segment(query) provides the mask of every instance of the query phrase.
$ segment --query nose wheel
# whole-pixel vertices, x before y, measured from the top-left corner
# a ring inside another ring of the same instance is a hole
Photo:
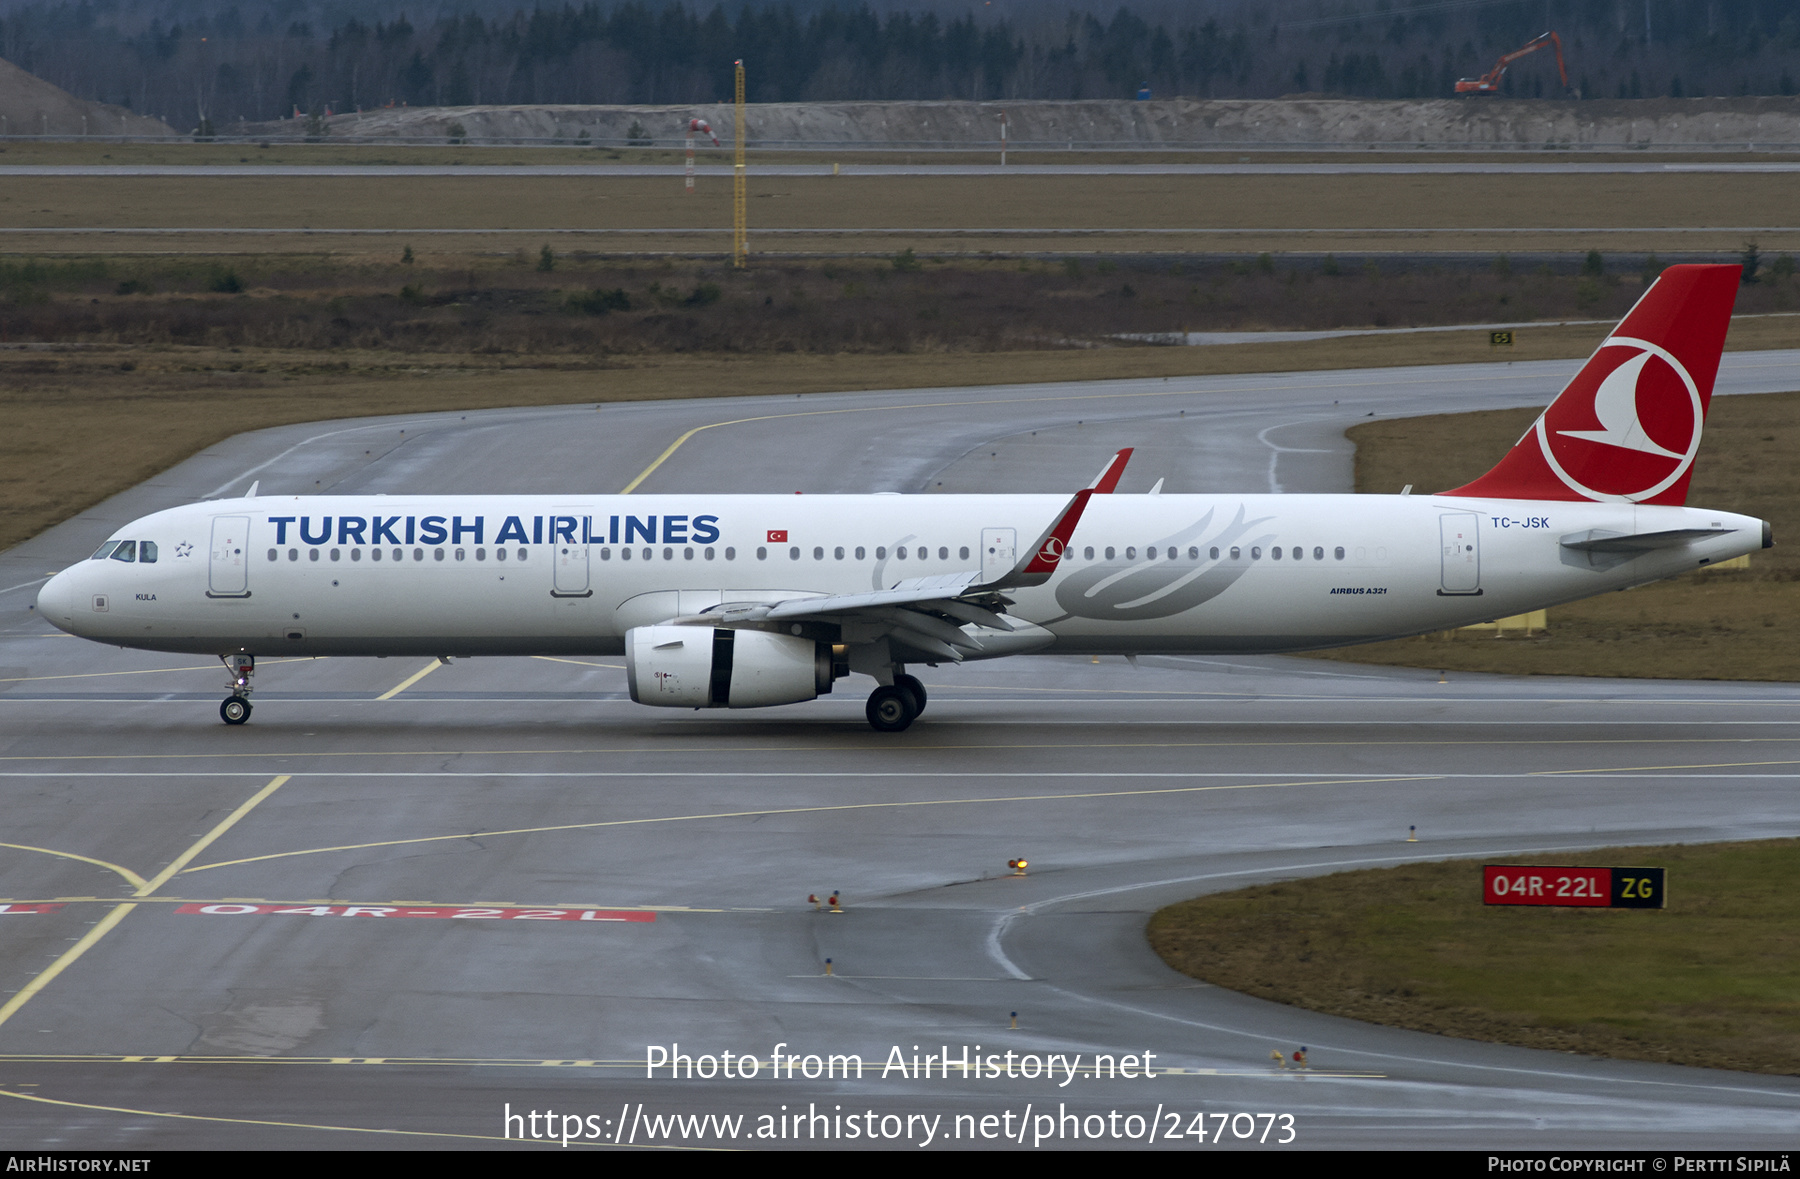
[[[866,716],[871,726],[879,732],[900,732],[908,728],[918,715],[913,695],[905,688],[897,684],[877,687],[871,694],[866,707]]]
[[[241,725],[249,721],[252,711],[252,705],[248,697],[253,688],[251,682],[255,667],[255,656],[245,653],[220,656],[231,675],[227,687],[231,693],[221,704],[219,712],[222,720],[229,725]]]

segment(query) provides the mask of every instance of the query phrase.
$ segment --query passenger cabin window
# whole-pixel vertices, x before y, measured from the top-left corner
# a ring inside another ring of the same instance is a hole
[[[1229,551],[1230,559],[1234,560],[1239,560],[1241,556],[1241,549],[1237,546],[1232,546]]]
[[[949,555],[948,547],[940,546],[938,555],[940,560],[947,560]]]
[[[886,559],[887,553],[885,546],[878,546],[875,550],[875,555],[877,560],[882,560]]]
[[[962,546],[959,550],[959,559],[966,560],[970,558],[970,549],[966,546]]]
[[[268,560],[272,562],[277,560],[278,556],[278,550],[273,548],[268,550]]]
[[[865,559],[866,551],[863,546],[857,546],[854,551],[854,558],[860,561]]]
[[[1334,556],[1336,560],[1345,560],[1346,552],[1343,546],[1339,546],[1334,549]]]
[[[759,546],[757,549],[756,554],[758,560],[766,560],[767,556],[767,548],[763,546]]]
[[[841,546],[834,547],[834,559],[842,561],[846,554],[845,549]]]
[[[1253,546],[1250,551],[1252,561],[1253,560],[1259,560],[1262,555],[1262,549],[1258,546]]]
[[[1095,549],[1091,546],[1086,546],[1083,551],[1083,558],[1089,560],[1093,560],[1095,556]]]
[[[715,549],[710,546],[704,549],[704,560],[711,561],[715,559]]]
[[[813,556],[815,560],[823,560],[825,552],[823,546],[814,546]],[[841,557],[841,549],[840,554]]]
[[[735,560],[735,547],[727,547],[724,552],[725,560],[730,561]]]
[[[1188,553],[1189,560],[1198,560],[1201,552],[1197,546],[1190,546]],[[1218,550],[1214,549],[1212,555],[1216,558]]]
[[[1280,546],[1276,546],[1271,549],[1271,558],[1275,560],[1280,560],[1282,557],[1282,550]]]
[[[1323,547],[1315,546],[1313,553],[1313,558],[1316,560],[1324,560],[1324,551]]]
[[[1104,551],[1105,559],[1110,560],[1115,559],[1115,550],[1113,546],[1107,546]]]

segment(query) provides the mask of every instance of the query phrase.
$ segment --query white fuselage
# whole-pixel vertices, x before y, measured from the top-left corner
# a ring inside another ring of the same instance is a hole
[[[1068,501],[1053,495],[572,496],[267,497],[207,502],[151,514],[119,531],[114,539],[154,542],[155,562],[88,559],[61,572],[40,592],[39,610],[61,630],[124,647],[215,654],[440,655],[621,654],[626,631],[722,604],[885,589],[902,580],[1013,565],[1015,548],[1033,544]],[[986,653],[1280,652],[1341,645],[1457,627],[1654,580],[1752,551],[1765,543],[1762,520],[1696,508],[1418,496],[1294,495],[1094,495],[1049,583],[1008,592],[1010,617],[1035,625]],[[1714,530],[1688,543],[1599,560],[1568,550],[1559,540],[1594,529],[1627,536],[1681,529]]]

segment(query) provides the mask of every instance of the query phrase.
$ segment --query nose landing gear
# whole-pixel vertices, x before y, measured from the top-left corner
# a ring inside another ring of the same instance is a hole
[[[254,707],[248,697],[253,690],[250,681],[255,669],[255,656],[248,654],[233,654],[220,657],[232,675],[227,687],[231,693],[221,704],[219,711],[222,720],[229,725],[242,725],[249,720]]]

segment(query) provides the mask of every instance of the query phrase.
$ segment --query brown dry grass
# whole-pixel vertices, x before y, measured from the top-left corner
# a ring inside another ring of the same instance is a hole
[[[227,259],[90,257],[0,261],[0,343],[20,341],[295,349],[544,355],[709,351],[903,352],[1009,350],[1108,345],[1133,334],[1255,329],[1294,329],[1618,318],[1642,292],[1644,274],[1615,272],[1596,279],[1544,271],[1498,274],[1488,267],[1409,262],[1339,267],[1339,274],[1261,261],[1126,258],[921,262],[915,259],[762,262],[746,270],[693,260],[556,257],[544,271],[535,252],[403,260],[397,249],[380,258],[345,259],[312,255],[248,255]],[[1791,279],[1757,284],[1739,298],[1739,314],[1788,312],[1800,336],[1800,285]]]
[[[1690,488],[1688,502],[1771,520],[1778,547],[1751,555],[1751,569],[1703,572],[1555,608],[1547,634],[1530,639],[1471,632],[1398,640],[1321,653],[1321,657],[1368,663],[1524,674],[1789,681],[1800,678],[1800,641],[1791,622],[1800,610],[1800,468],[1791,458],[1800,443],[1800,393],[1717,398],[1710,408],[1704,446]],[[1357,490],[1390,493],[1410,482],[1422,490],[1456,487],[1487,470],[1536,417],[1536,409],[1404,419],[1355,427],[1348,434],[1357,444]]]
[[[1778,1074],[1800,1074],[1800,1009],[1792,984],[1800,965],[1800,906],[1791,882],[1800,865],[1800,842],[1773,840],[1750,843],[1622,848],[1526,858],[1529,863],[1668,867],[1668,908],[1664,911],[1487,907],[1481,903],[1481,865],[1455,861],[1324,876],[1204,897],[1158,911],[1148,926],[1152,946],[1173,968],[1196,978],[1279,1002],[1390,1026],[1561,1051]],[[1329,1068],[1332,1062],[1315,1054],[1313,1064]]]

